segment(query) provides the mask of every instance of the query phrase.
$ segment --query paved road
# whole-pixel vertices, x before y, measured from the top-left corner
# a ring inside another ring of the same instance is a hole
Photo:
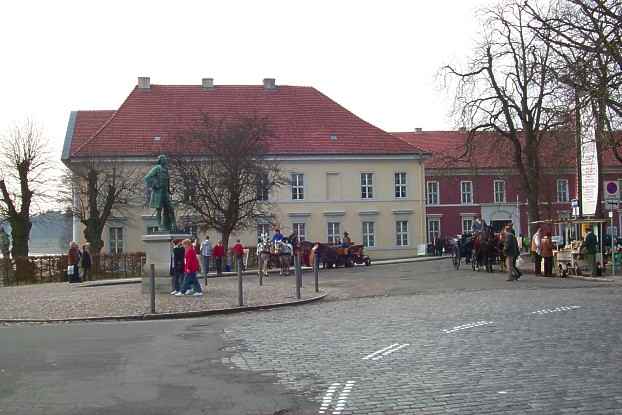
[[[196,320],[132,323],[2,327],[0,335],[0,414],[101,414],[124,413],[149,414],[431,414],[536,413],[540,414],[595,413],[622,413],[622,285],[530,277],[525,281],[507,284],[499,273],[493,275],[451,272],[447,263],[424,264],[378,267],[390,288],[383,290],[371,274],[374,267],[338,274],[325,273],[324,285],[333,285],[333,300],[308,306]],[[349,280],[364,286],[348,299],[344,292]]]

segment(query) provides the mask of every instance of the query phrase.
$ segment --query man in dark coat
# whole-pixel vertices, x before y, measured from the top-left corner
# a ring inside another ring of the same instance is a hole
[[[517,240],[515,236],[511,231],[511,227],[508,225],[505,229],[504,249],[504,253],[506,257],[507,268],[509,273],[508,281],[512,281],[520,279],[520,273],[515,265],[515,258],[519,256],[520,252]]]

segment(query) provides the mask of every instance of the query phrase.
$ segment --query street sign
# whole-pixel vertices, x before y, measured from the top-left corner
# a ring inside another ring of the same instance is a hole
[[[617,181],[604,181],[603,186],[605,190],[604,195],[605,200],[618,200],[620,199],[620,195],[619,188]]]
[[[607,210],[611,211],[616,210],[619,208],[619,201],[617,200],[605,200],[605,205]]]

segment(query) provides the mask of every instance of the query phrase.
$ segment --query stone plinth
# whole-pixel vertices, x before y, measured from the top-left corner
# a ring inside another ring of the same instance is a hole
[[[145,247],[146,261],[145,273],[142,279],[142,288],[143,292],[149,292],[151,269],[151,264],[155,265],[155,283],[157,292],[163,293],[170,292],[172,288],[171,282],[170,269],[172,249],[171,241],[179,239],[191,239],[192,236],[188,234],[172,233],[157,233],[155,234],[143,235],[142,239]]]

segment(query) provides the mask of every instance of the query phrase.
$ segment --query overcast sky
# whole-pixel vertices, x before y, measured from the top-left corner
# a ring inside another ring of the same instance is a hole
[[[488,3],[480,0],[328,1],[240,1],[236,0],[186,1],[38,1],[2,1],[0,8],[0,40],[2,54],[0,68],[0,130],[29,116],[41,124],[52,143],[55,157],[59,159],[70,110],[117,109],[136,83],[137,76],[149,76],[155,84],[200,84],[201,77],[214,77],[216,84],[260,84],[264,77],[275,77],[278,84],[313,86],[364,119],[387,131],[407,131],[419,127],[429,130],[455,128],[448,115],[450,100],[434,76],[443,64],[461,62],[467,57],[480,30],[474,16],[477,9]]]

